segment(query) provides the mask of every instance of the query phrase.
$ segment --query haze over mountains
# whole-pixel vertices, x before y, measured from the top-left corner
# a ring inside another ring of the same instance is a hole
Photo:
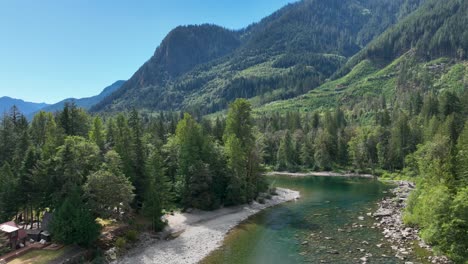
[[[126,81],[120,80],[115,82],[107,87],[103,89],[101,93],[95,96],[88,97],[84,98],[68,98],[63,100],[59,102],[45,107],[40,110],[42,110],[50,112],[54,112],[60,110],[62,110],[65,103],[68,102],[73,102],[78,106],[85,109],[88,109],[103,99],[111,94],[122,86],[125,82]]]
[[[84,109],[88,109],[100,101],[114,92],[122,86],[126,81],[120,80],[115,82],[109,86],[103,89],[98,95],[84,98],[68,98],[54,104],[40,103],[27,102],[20,99],[16,99],[4,96],[0,98],[0,114],[7,111],[14,106],[18,107],[21,112],[30,119],[39,111],[54,112],[62,110],[66,102],[73,102],[79,107]]]
[[[9,110],[11,107],[16,106],[26,115],[33,113],[49,105],[50,104],[42,103],[38,103],[28,102],[20,99],[10,98],[12,97],[2,96],[4,97],[0,97],[0,113],[2,113]]]

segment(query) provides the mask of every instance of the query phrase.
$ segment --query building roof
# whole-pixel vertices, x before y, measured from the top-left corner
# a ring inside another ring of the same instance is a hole
[[[12,221],[8,222],[7,222],[0,225],[0,230],[6,233],[11,233],[16,231],[19,230],[19,227]]]

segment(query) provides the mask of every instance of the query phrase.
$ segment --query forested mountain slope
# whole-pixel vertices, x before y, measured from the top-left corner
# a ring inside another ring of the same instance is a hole
[[[466,59],[468,50],[468,28],[464,25],[468,24],[468,2],[455,0],[443,1],[430,0],[414,13],[385,32],[350,60],[337,76],[341,74],[347,74],[342,77],[326,83],[304,95],[288,100],[274,102],[256,110],[260,112],[301,110],[306,111],[311,111],[315,109],[342,106],[349,109],[361,109],[365,110],[371,107],[379,107],[382,96],[393,107],[406,107],[410,105],[411,95],[417,93],[438,92],[449,90],[459,93],[466,93],[468,72]]]
[[[142,66],[122,88],[92,108],[92,111],[117,111],[134,107],[150,112],[165,110],[189,110],[202,113],[211,113],[225,108],[229,102],[239,97],[249,98],[258,96],[259,104],[279,99],[293,97],[321,84],[334,73],[350,58],[375,37],[419,6],[422,0],[355,0],[337,1],[304,0],[286,6],[257,23],[238,31],[232,31],[211,25],[179,27],[171,31],[156,50],[152,58]]]
[[[360,171],[365,171],[395,179],[404,178],[416,183],[417,187],[408,199],[403,219],[407,226],[417,227],[422,240],[436,248],[436,252],[445,254],[455,263],[468,263],[468,240],[466,234],[468,227],[468,71],[468,1],[450,0],[445,1],[429,0],[416,11],[385,32],[352,58],[334,79],[303,95],[287,100],[277,101],[256,109],[257,124],[266,139],[266,161],[278,170],[331,169],[343,168]]]

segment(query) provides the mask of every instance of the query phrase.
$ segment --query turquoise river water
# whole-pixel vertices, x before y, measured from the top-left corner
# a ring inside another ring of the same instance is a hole
[[[301,194],[301,200],[290,202],[266,210],[250,218],[236,228],[226,237],[223,246],[205,259],[201,264],[235,263],[250,264],[329,263],[363,263],[361,258],[368,254],[367,263],[403,263],[410,261],[417,263],[422,263],[415,254],[409,256],[403,261],[396,258],[391,246],[384,238],[381,230],[372,226],[375,220],[366,214],[375,211],[377,202],[389,193],[390,186],[373,179],[334,177],[311,177],[295,178],[284,176],[273,176],[268,178],[275,186],[298,190]]]

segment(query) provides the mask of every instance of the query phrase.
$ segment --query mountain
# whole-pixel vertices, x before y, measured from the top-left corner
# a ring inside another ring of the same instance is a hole
[[[0,112],[3,113],[10,110],[10,108],[14,106],[18,107],[21,112],[26,115],[37,111],[44,107],[48,106],[48,104],[44,103],[38,103],[28,102],[18,99],[16,99],[4,96],[5,97],[0,97]]]
[[[73,102],[79,107],[86,109],[88,109],[105,98],[110,95],[121,87],[126,81],[119,80],[107,87],[98,95],[90,97],[77,99],[75,98],[68,98],[61,101],[57,103],[50,105],[44,107],[35,111],[36,112],[40,110],[51,112],[62,110],[65,103],[68,102]]]
[[[398,21],[403,19],[420,5],[424,0],[304,0],[286,6],[259,22],[237,31],[228,30],[214,25],[204,25],[177,27],[168,34],[154,54],[120,89],[91,108],[91,111],[116,111],[129,109],[135,107],[142,111],[180,110],[195,111],[204,114],[225,109],[228,103],[239,97],[253,98],[257,105],[275,100],[294,97],[322,84],[374,38]]]
[[[337,75],[343,75],[365,58],[381,64],[387,64],[399,57],[411,49],[415,51],[419,57],[428,60],[446,56],[460,59],[464,59],[468,58],[468,31],[466,26],[468,22],[468,1],[456,0],[440,1],[430,0],[419,8],[416,12],[385,32],[350,60]]]
[[[386,31],[358,53],[336,74],[336,79],[327,82],[306,94],[290,99],[273,102],[256,109],[257,113],[289,112],[293,111],[310,112],[320,108],[325,109],[340,106],[349,109],[365,109],[369,110],[380,106],[383,99],[389,105],[403,109],[415,104],[412,100],[419,94],[433,93],[439,95],[446,91],[455,92],[461,98],[468,101],[468,30],[466,26],[468,22],[468,1],[449,0],[445,1],[429,0],[416,11]]]

